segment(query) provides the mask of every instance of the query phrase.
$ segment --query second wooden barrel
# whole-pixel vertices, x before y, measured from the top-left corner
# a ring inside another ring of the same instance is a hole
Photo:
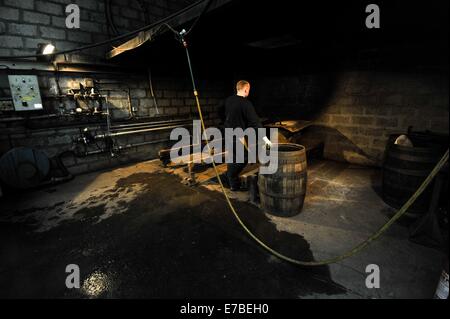
[[[383,177],[382,181],[384,201],[391,206],[398,209],[408,200],[419,187],[431,171],[445,151],[445,145],[430,135],[409,134],[408,137],[413,142],[414,147],[398,145],[394,143],[395,139],[400,135],[396,134],[390,136],[386,149],[385,159],[383,166]],[[416,200],[413,205],[409,208],[406,215],[413,218],[417,217],[427,211],[430,203],[432,186],[429,186]]]
[[[305,147],[301,145],[289,143],[280,143],[274,145],[278,151],[278,168],[276,172],[272,174],[259,174],[258,180],[261,208],[268,213],[278,216],[288,217],[296,215],[300,213],[305,199],[307,180],[307,164]]]

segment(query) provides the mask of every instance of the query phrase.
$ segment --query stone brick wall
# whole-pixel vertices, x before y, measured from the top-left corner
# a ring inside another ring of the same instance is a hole
[[[102,95],[107,97],[107,101],[112,117],[113,124],[130,117],[128,106],[128,90],[130,90],[131,104],[135,111],[133,115],[134,119],[140,119],[148,122],[178,119],[198,118],[195,100],[188,80],[175,78],[154,78],[153,84],[159,112],[157,113],[150,91],[147,75],[131,74],[105,75],[94,74],[94,79],[99,81]],[[105,129],[106,121],[105,117],[99,122],[92,124],[77,120],[76,116],[67,115],[77,104],[73,99],[64,98],[60,100],[55,97],[56,89],[55,75],[41,72],[38,76],[45,112],[49,114],[59,114],[63,109],[65,115],[59,115],[46,124],[47,119],[37,120],[26,120],[27,114],[15,112],[0,112],[0,156],[12,148],[22,146],[31,147],[42,150],[50,157],[70,149],[73,145],[71,140],[79,135],[79,129],[88,127],[91,131]],[[170,130],[133,134],[115,138],[116,145],[125,145],[153,141],[161,141],[157,143],[135,147],[122,151],[119,157],[113,158],[108,154],[90,155],[85,158],[65,158],[64,161],[71,173],[76,174],[126,163],[132,161],[146,160],[156,158],[159,150],[168,147],[174,143],[169,140]],[[219,124],[217,109],[220,100],[224,98],[225,83],[218,81],[199,81],[200,99],[207,126]],[[59,80],[61,90],[63,94],[76,82],[84,83],[84,79],[93,75],[73,73],[60,73]],[[0,71],[0,99],[10,96],[6,71]],[[23,119],[11,121],[19,116]]]
[[[149,79],[147,74],[122,73],[115,75],[68,73],[59,73],[58,80],[61,94],[65,94],[78,83],[84,84],[87,78],[93,79],[99,83],[100,92],[104,98],[103,103],[104,109],[106,100],[112,115],[113,119],[122,120],[129,117],[128,91],[130,92],[131,106],[135,111],[134,117],[154,117],[158,116],[179,117],[186,117],[197,112],[190,81],[183,78],[154,78],[152,82],[159,113],[157,113],[151,93]],[[50,113],[70,112],[76,108],[78,104],[72,99],[63,97],[60,101],[57,97],[58,88],[55,75],[51,73],[38,73],[38,79],[44,106],[45,112]],[[216,107],[224,96],[226,81],[211,80],[213,81],[199,81],[200,100],[206,119],[215,120],[218,116]],[[0,70],[0,98],[10,98],[10,91],[6,70]],[[20,113],[0,111],[0,117],[15,116]],[[31,72],[21,71],[17,74],[26,74]],[[34,70],[31,74],[35,74]]]
[[[60,50],[72,49],[80,46],[105,40],[114,35],[108,26],[105,14],[104,0],[0,0],[0,56],[10,56],[28,54],[34,54],[38,43],[43,43],[51,42]],[[189,0],[146,0],[142,1],[148,13],[146,18],[138,0],[123,1],[112,0],[111,4],[112,19],[119,34],[134,30],[145,25],[146,20],[151,23],[180,9],[193,2]],[[72,3],[80,6],[80,29],[67,29],[65,23],[66,16],[65,9],[67,5]],[[72,55],[67,58],[74,60],[81,60],[99,58],[103,58],[105,53],[111,46],[93,48],[78,55]]]
[[[158,151],[170,145],[169,138],[170,130],[141,134],[128,135],[123,137],[115,138],[115,143],[119,146],[152,141],[155,143],[129,148],[118,153],[113,157],[108,153],[97,154],[80,157],[69,155],[63,157],[63,162],[71,174],[75,175],[88,172],[139,161],[151,159],[157,157]],[[47,156],[52,157],[72,148],[71,139],[79,134],[79,128],[75,127],[64,127],[45,129],[29,129],[25,127],[16,125],[12,128],[2,128],[0,135],[0,154],[15,147],[31,147],[43,151]],[[98,125],[83,125],[93,131],[102,128]],[[96,150],[96,146],[88,147],[88,151]],[[99,147],[103,147],[103,143],[99,141]]]
[[[35,53],[38,43],[51,42],[60,50],[72,49],[80,46],[105,40],[115,35],[106,22],[104,0],[0,0],[0,55],[12,56]],[[87,127],[91,130],[104,130],[106,122],[105,117],[100,121],[82,120],[68,114],[80,104],[69,98],[57,98],[58,90],[57,79],[54,73],[41,71],[16,71],[0,68],[0,103],[11,103],[7,74],[34,74],[38,76],[44,109],[37,114],[0,110],[0,156],[13,147],[25,146],[42,150],[50,157],[70,149],[73,145],[72,139],[78,136],[80,128]],[[92,78],[99,82],[104,103],[108,104],[113,122],[123,120],[130,117],[128,95],[130,93],[134,119],[142,119],[146,121],[197,118],[197,112],[189,78],[154,76],[153,83],[159,111],[157,114],[150,90],[148,73],[131,71],[118,74],[107,74],[99,72],[83,73],[60,72],[58,78],[60,93],[64,94],[77,83],[84,83],[86,78]],[[117,145],[125,145],[155,141],[154,144],[133,147],[123,151],[116,157],[112,157],[108,154],[91,155],[83,158],[65,157],[64,162],[72,174],[76,174],[135,161],[155,158],[159,150],[167,147],[172,143],[169,139],[170,130],[128,135],[114,139]],[[190,4],[194,0],[133,0],[127,1],[111,0],[112,17],[119,35],[143,26],[148,22],[152,23]],[[207,125],[214,125],[218,123],[216,107],[225,94],[224,83],[217,81],[200,81],[198,85],[201,95],[201,101]],[[104,46],[74,54],[68,55],[64,58],[70,62],[102,62],[106,53],[112,46]],[[80,29],[67,29],[65,23],[65,6],[71,3],[79,4],[81,16]],[[37,115],[50,115],[53,119],[31,120]],[[145,15],[140,2],[144,4],[149,14]]]
[[[275,108],[280,115],[286,114],[286,118],[308,119],[313,120],[315,125],[307,130],[300,141],[313,143],[321,140],[325,142],[325,157],[330,159],[365,165],[380,165],[389,135],[396,133],[405,133],[410,125],[416,131],[430,130],[434,132],[448,134],[449,130],[449,90],[448,75],[436,73],[346,71],[346,72],[304,74],[296,77],[258,79],[255,86],[260,88],[254,94],[258,96],[257,101],[263,111],[269,114]]]

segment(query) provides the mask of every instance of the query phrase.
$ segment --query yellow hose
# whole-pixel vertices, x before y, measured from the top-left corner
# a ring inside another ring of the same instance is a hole
[[[270,247],[253,234],[243,222],[237,213],[228,195],[222,182],[214,160],[212,161],[213,167],[223,193],[229,206],[237,221],[250,237],[254,239],[258,244],[275,256],[281,259],[291,263],[303,266],[320,266],[338,262],[352,256],[360,251],[383,234],[396,220],[400,218],[421,194],[426,188],[435,176],[445,164],[448,160],[449,154],[448,148],[447,151],[417,190],[411,197],[392,218],[377,231],[364,241],[345,253],[336,257],[319,261],[302,261],[286,256]],[[198,96],[198,92],[194,89],[194,94],[201,123],[206,142],[209,152],[212,152],[207,137],[205,133],[206,131],[201,108]]]

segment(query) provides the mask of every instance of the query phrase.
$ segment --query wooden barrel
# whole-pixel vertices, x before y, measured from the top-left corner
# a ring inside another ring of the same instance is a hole
[[[389,205],[397,209],[401,208],[406,201],[410,198],[429,174],[437,163],[445,151],[443,145],[432,138],[425,135],[408,134],[408,138],[413,142],[413,147],[393,144],[399,135],[397,134],[390,136],[386,149],[382,177],[382,192],[384,201]],[[433,188],[430,184],[420,197],[418,197],[413,205],[408,210],[406,216],[416,218],[428,210],[431,198],[431,193]]]
[[[300,213],[305,199],[307,180],[307,167],[305,146],[289,143],[280,143],[273,146],[278,148],[278,170],[273,174],[259,174],[258,180],[261,208],[265,211],[273,215],[287,217],[296,215]]]

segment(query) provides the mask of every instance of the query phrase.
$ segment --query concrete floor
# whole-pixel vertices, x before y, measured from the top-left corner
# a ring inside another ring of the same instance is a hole
[[[20,194],[10,199],[0,201],[0,298],[26,297],[91,298],[153,298],[166,297],[233,298],[432,298],[441,269],[442,253],[408,241],[408,228],[396,223],[384,236],[357,255],[332,266],[304,268],[282,262],[257,246],[240,228],[229,211],[217,185],[213,181],[199,187],[184,186],[180,181],[180,172],[161,168],[158,161],[150,161],[112,170],[80,176],[68,183]],[[247,194],[232,194],[237,208],[246,224],[265,242],[289,256],[305,260],[319,260],[340,254],[365,239],[387,221],[393,211],[379,198],[380,170],[326,161],[318,161],[310,165],[308,172],[308,187],[305,205],[301,214],[291,218],[280,218],[264,214],[256,207],[247,202]],[[69,264],[80,265],[82,289],[67,289],[65,267]],[[367,289],[365,267],[376,263],[380,268],[380,289]]]

